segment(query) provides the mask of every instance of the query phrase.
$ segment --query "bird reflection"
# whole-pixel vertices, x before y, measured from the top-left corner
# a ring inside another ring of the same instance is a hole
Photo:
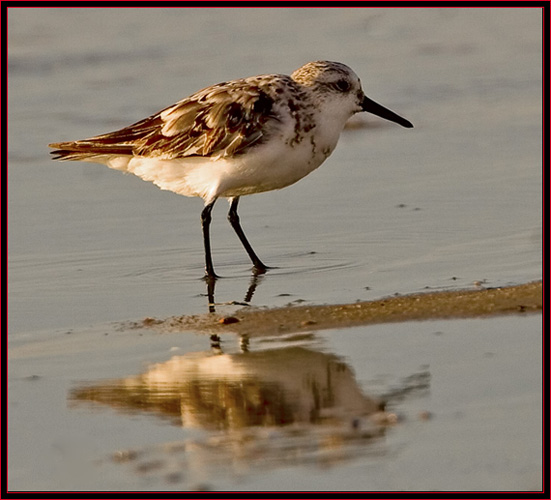
[[[205,276],[204,279],[206,283],[207,288],[208,308],[209,313],[216,313],[215,289],[217,278],[215,277]],[[250,303],[257,288],[265,276],[264,274],[259,274],[253,271],[243,302],[247,305]],[[240,302],[234,301],[235,304]]]
[[[298,346],[247,352],[248,338],[242,338],[242,353],[223,354],[219,337],[213,336],[211,340],[212,351],[188,353],[151,366],[143,374],[92,384],[86,383],[74,388],[69,395],[70,407],[107,406],[129,415],[147,414],[185,429],[184,439],[152,445],[139,449],[118,450],[110,457],[115,462],[127,464],[140,474],[159,475],[181,478],[183,474],[194,481],[226,474],[234,475],[259,468],[288,467],[293,464],[306,464],[330,466],[367,454],[385,454],[384,438],[388,426],[396,423],[396,415],[386,411],[384,400],[364,394],[357,383],[353,371],[343,359],[333,354]]]
[[[166,418],[185,427],[198,427],[210,429],[234,429],[260,425],[281,426],[292,424],[311,424],[339,423],[348,427],[356,420],[381,411],[383,403],[363,394],[358,385],[350,368],[337,356],[301,347],[297,347],[231,354],[223,354],[220,348],[220,339],[215,335],[211,339],[212,350],[208,353],[192,353],[174,357],[167,362],[153,365],[144,374],[75,388],[68,398],[74,403],[88,401],[105,404],[127,412],[140,413],[145,412]],[[243,338],[241,349],[247,351],[248,339]]]

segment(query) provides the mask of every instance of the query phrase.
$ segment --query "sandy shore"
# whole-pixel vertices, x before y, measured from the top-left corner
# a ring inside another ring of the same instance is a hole
[[[191,331],[214,334],[231,333],[254,336],[356,326],[380,323],[453,318],[470,318],[509,314],[523,314],[542,310],[542,281],[501,288],[422,293],[386,298],[379,300],[338,305],[294,306],[271,309],[246,307],[227,315],[212,313],[208,314],[170,317],[164,320],[148,318],[133,325],[137,327],[145,327],[166,332]]]

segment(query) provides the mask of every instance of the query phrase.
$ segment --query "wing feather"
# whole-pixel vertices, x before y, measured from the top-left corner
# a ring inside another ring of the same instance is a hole
[[[97,136],[86,140],[51,144],[57,150],[52,152],[58,158],[67,160],[90,158],[101,155],[129,155],[159,157],[169,159],[193,156],[221,157],[239,154],[266,139],[270,132],[269,122],[277,123],[279,119],[274,107],[274,101],[261,85],[252,84],[251,79],[242,79],[209,87],[143,120],[117,131]]]

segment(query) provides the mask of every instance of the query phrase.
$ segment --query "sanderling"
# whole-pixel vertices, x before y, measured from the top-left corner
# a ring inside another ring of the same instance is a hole
[[[290,75],[274,74],[255,76],[221,83],[206,88],[147,118],[117,131],[82,140],[49,144],[55,159],[96,162],[124,172],[130,172],[165,189],[182,195],[202,197],[205,204],[201,214],[207,278],[216,279],[212,261],[209,228],[213,206],[219,197],[228,198],[230,205],[228,219],[252,261],[254,274],[262,274],[268,269],[257,256],[242,230],[237,212],[238,203],[241,196],[283,188],[296,182],[320,166],[334,150],[346,121],[355,113],[366,111],[409,128],[414,127],[410,122],[365,96],[358,76],[347,66],[339,62],[317,61],[305,64]]]

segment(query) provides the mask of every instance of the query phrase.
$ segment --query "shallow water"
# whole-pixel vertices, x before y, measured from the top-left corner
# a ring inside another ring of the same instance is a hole
[[[335,152],[320,169],[289,189],[241,199],[241,223],[260,257],[275,268],[258,281],[250,304],[270,307],[293,303],[334,303],[372,299],[396,293],[469,287],[476,281],[492,287],[541,279],[542,245],[541,10],[530,9],[9,9],[9,168],[8,172],[9,318],[10,346],[39,345],[52,356],[43,361],[42,376],[56,373],[55,361],[65,348],[65,332],[96,331],[107,322],[207,312],[199,215],[202,202],[162,191],[140,179],[93,164],[53,163],[48,156],[47,143],[87,137],[128,125],[207,85],[233,78],[262,73],[289,73],[308,60],[323,59],[342,61],[358,72],[367,95],[412,121],[416,127],[410,131],[366,114],[358,126],[345,131]],[[251,281],[249,260],[226,221],[227,206],[221,200],[215,208],[212,231],[215,267],[223,277],[216,286],[216,302],[244,301]],[[76,368],[94,344],[85,342],[73,353],[64,377],[73,379],[129,376],[154,360],[155,344],[164,340],[150,338],[144,352],[129,347],[122,373],[96,359],[85,378]],[[26,468],[15,476],[17,487],[76,488],[62,471],[49,483],[34,483]],[[336,356],[347,356],[348,342],[336,334],[329,350]],[[108,417],[63,411],[66,418],[89,422]],[[386,350],[408,358],[397,337],[387,340]],[[328,487],[344,488],[342,480],[355,470],[342,468]],[[47,386],[58,403],[68,396],[68,383],[59,388]],[[248,479],[241,486],[277,488],[276,482]],[[288,486],[317,488],[293,473]],[[194,338],[190,351],[207,348],[204,337]],[[113,479],[110,488],[145,485]],[[11,427],[14,438],[30,431],[22,425]],[[115,450],[104,443],[95,458]],[[46,443],[36,460],[43,460],[51,443]],[[12,401],[18,401],[22,386],[16,384]],[[133,435],[123,447],[139,446]],[[93,476],[81,484],[94,488]],[[19,373],[17,357],[9,364]],[[118,362],[126,355],[123,349],[117,351]],[[537,321],[529,327],[537,333]]]
[[[41,342],[18,338],[12,345],[10,369],[10,489],[192,490],[535,490],[541,486],[541,315],[469,320],[414,322],[308,333],[293,336],[251,339],[246,353],[241,351],[237,339],[224,335],[221,350],[209,351],[206,337],[192,334],[159,334],[137,330],[117,331],[107,325],[86,331],[55,332]],[[386,413],[379,412],[380,402],[386,402]]]

